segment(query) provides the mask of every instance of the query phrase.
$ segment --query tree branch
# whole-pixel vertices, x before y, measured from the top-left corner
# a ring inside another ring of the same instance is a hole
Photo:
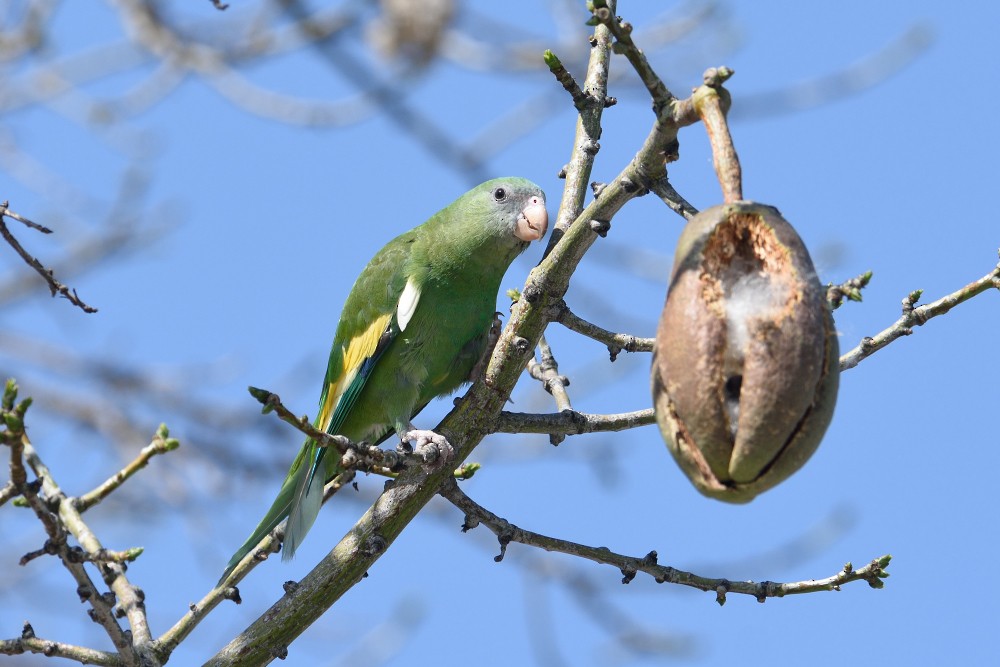
[[[837,285],[828,284],[827,289],[827,300],[832,310],[836,310],[842,305],[845,298],[852,301],[861,302],[862,298],[861,290],[868,285],[873,275],[873,271],[868,271],[853,278],[847,280]]]
[[[570,160],[559,173],[560,177],[565,178],[564,189],[551,235],[544,254],[549,254],[583,210],[587,187],[597,153],[600,149],[601,121],[606,104],[608,87],[608,74],[611,56],[610,31],[598,25],[590,39],[591,49],[584,86],[584,96],[581,100],[573,93],[574,104],[579,112]]]
[[[872,337],[864,337],[859,345],[840,357],[840,370],[844,371],[855,367],[863,360],[899,338],[913,333],[913,327],[920,326],[933,318],[946,313],[954,307],[990,289],[1000,290],[1000,262],[994,269],[981,278],[929,304],[917,307],[915,305],[922,294],[922,290],[915,290],[902,300],[902,315],[893,325]]]
[[[501,412],[494,427],[495,432],[510,433],[534,433],[576,435],[585,433],[621,431],[655,423],[655,416],[652,408],[616,414],[591,414],[570,410],[565,410],[558,413],[544,414]]]
[[[123,663],[128,667],[138,666],[138,660],[132,649],[131,642],[117,622],[112,611],[114,600],[101,595],[76,551],[69,548],[66,538],[66,531],[60,517],[51,513],[47,501],[56,500],[60,510],[69,503],[58,502],[61,493],[48,476],[47,483],[38,469],[47,470],[39,462],[24,431],[24,415],[31,402],[29,397],[15,406],[18,388],[14,380],[8,380],[3,394],[2,405],[2,424],[5,428],[0,434],[0,440],[11,448],[10,470],[12,482],[42,523],[48,538],[42,551],[58,556],[77,584],[77,593],[82,601],[86,601],[91,605],[90,618],[101,625],[122,657]],[[39,495],[39,484],[28,483],[25,460],[32,463],[46,497],[44,501]],[[75,525],[79,530],[83,521]]]
[[[50,229],[32,222],[9,210],[7,201],[2,201],[0,205],[0,235],[21,257],[27,264],[38,272],[47,283],[53,296],[60,294],[86,313],[94,313],[98,310],[86,304],[78,297],[76,290],[72,289],[55,279],[53,270],[45,267],[40,261],[25,250],[9,230],[4,221],[4,217],[10,217],[23,223],[30,227],[47,234],[52,233]]]
[[[855,570],[849,562],[839,573],[826,578],[787,583],[742,581],[705,577],[657,563],[657,554],[654,550],[642,557],[627,556],[613,552],[604,547],[592,547],[528,531],[512,524],[479,505],[463,492],[453,480],[443,485],[439,493],[467,515],[462,532],[472,529],[482,523],[498,537],[501,553],[493,559],[499,563],[504,557],[508,544],[514,542],[554,552],[562,553],[613,566],[621,571],[623,584],[629,584],[639,571],[649,575],[657,582],[683,585],[715,593],[717,602],[723,606],[728,593],[751,595],[762,603],[768,598],[822,591],[839,590],[841,585],[855,581],[864,580],[873,588],[882,588],[884,578],[889,576],[886,569],[891,559],[888,555],[873,560],[864,567]]]
[[[540,360],[530,359],[526,367],[530,376],[542,383],[543,387],[554,399],[559,410],[573,410],[566,388],[571,383],[567,377],[558,373],[558,364],[544,335],[539,338]]]
[[[178,440],[169,437],[169,432],[165,424],[161,424],[149,445],[143,448],[135,459],[95,489],[75,499],[74,505],[81,514],[103,500],[137,472],[145,467],[154,456],[172,451],[179,446]]]
[[[686,220],[693,218],[699,211],[676,191],[670,183],[666,175],[664,177],[654,181],[649,184],[649,189],[665,203],[672,210]]]
[[[49,657],[60,657],[75,661],[85,665],[91,664],[106,667],[121,667],[123,663],[119,655],[112,653],[40,638],[36,637],[29,623],[25,623],[24,630],[20,638],[5,640],[0,640],[0,654],[11,655],[20,655],[26,653],[40,654]]]
[[[129,623],[131,631],[131,641],[122,636],[125,646],[116,645],[123,654],[127,665],[132,658],[138,665],[158,665],[150,650],[151,638],[145,611],[144,594],[139,588],[131,584],[125,575],[125,569],[120,562],[105,561],[98,567],[105,582],[114,594]],[[24,449],[25,460],[42,482],[42,490],[48,502],[55,504],[60,523],[73,535],[87,553],[94,557],[107,552],[91,529],[83,520],[72,499],[65,495],[30,443],[25,440]]]
[[[584,320],[572,312],[565,301],[561,301],[553,307],[550,315],[551,321],[559,323],[571,330],[604,344],[608,347],[611,362],[614,362],[621,351],[632,352],[651,352],[654,348],[654,338],[640,338],[629,334],[615,333]]]

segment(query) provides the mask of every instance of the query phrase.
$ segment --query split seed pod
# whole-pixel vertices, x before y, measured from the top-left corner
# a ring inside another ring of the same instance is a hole
[[[797,233],[775,208],[744,200],[708,208],[689,221],[679,240],[668,294],[657,332],[652,371],[652,392],[658,425],[672,455],[699,491],[708,496],[735,503],[747,502],[792,475],[815,452],[832,417],[839,381],[839,349],[831,313],[807,250]]]

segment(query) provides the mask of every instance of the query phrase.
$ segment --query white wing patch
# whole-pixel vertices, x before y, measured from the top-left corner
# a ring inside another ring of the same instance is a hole
[[[401,331],[405,330],[414,313],[420,298],[420,291],[411,277],[406,284],[397,306],[397,322]]]

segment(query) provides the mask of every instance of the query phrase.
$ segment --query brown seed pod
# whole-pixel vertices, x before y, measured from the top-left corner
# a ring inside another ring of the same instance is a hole
[[[658,424],[670,452],[694,485],[707,496],[735,503],[747,502],[796,472],[816,450],[832,417],[839,381],[839,348],[831,313],[807,250],[796,232],[774,207],[741,200],[707,209],[689,221],[679,240],[666,303],[658,327],[652,369],[652,392]]]

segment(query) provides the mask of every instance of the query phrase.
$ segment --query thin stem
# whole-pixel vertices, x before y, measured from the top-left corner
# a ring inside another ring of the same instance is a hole
[[[546,391],[552,395],[559,410],[573,410],[566,388],[570,383],[566,376],[558,374],[558,364],[544,335],[539,338],[540,361],[530,360],[527,367],[530,376],[541,382]]]
[[[583,88],[585,97],[582,103],[578,103],[574,95],[574,104],[579,112],[570,160],[560,173],[565,179],[563,194],[545,255],[549,254],[583,210],[585,198],[595,158],[600,148],[599,140],[602,133],[601,124],[608,88],[608,74],[611,56],[611,36],[607,27],[597,26],[590,41],[591,51]]]
[[[660,198],[669,208],[686,220],[693,218],[699,211],[676,191],[670,183],[665,174],[663,178],[655,180],[649,184],[650,191]]]
[[[563,300],[553,310],[551,321],[557,322],[571,330],[605,344],[608,348],[610,356],[610,361],[614,362],[621,351],[632,352],[651,352],[654,348],[654,338],[642,338],[629,334],[615,333],[584,320],[572,312]]]
[[[849,300],[858,302],[862,301],[862,297],[861,290],[868,285],[873,275],[873,271],[868,271],[853,278],[847,280],[837,285],[829,284],[827,288],[827,300],[830,305],[831,309],[835,310],[841,306],[845,298]]]
[[[990,289],[1000,290],[1000,262],[994,269],[981,278],[929,304],[917,307],[914,306],[922,294],[922,289],[912,292],[902,300],[902,315],[894,324],[872,337],[864,337],[859,345],[840,357],[840,370],[844,371],[855,367],[863,360],[899,338],[913,333],[913,327],[921,326],[931,319],[947,312],[956,306]]]
[[[105,582],[116,596],[120,607],[124,610],[132,635],[130,644],[140,663],[151,657],[149,650],[151,639],[142,592],[130,583],[125,574],[125,568],[118,562],[104,562],[100,568]],[[59,521],[76,539],[86,552],[93,556],[107,552],[96,536],[86,523],[70,498],[65,495],[54,479],[48,467],[44,464],[31,444],[26,441],[24,445],[25,460],[42,482],[42,491],[50,503],[57,503]],[[157,664],[155,660],[148,664]]]
[[[613,552],[605,547],[594,547],[547,536],[520,528],[479,505],[461,490],[456,482],[450,481],[442,485],[439,493],[467,515],[463,531],[482,523],[499,538],[501,552],[494,560],[501,561],[509,543],[516,543],[574,556],[616,567],[623,574],[622,583],[628,584],[640,571],[650,576],[657,582],[683,585],[715,593],[717,603],[725,604],[727,593],[751,595],[762,603],[768,598],[822,591],[838,590],[842,584],[863,580],[874,588],[883,588],[883,578],[888,576],[886,569],[891,559],[888,555],[875,559],[863,567],[856,569],[849,563],[838,573],[829,577],[789,583],[763,582],[706,577],[669,566],[658,565],[656,552],[652,551],[641,557],[629,556]]]
[[[99,503],[140,470],[144,468],[155,455],[164,454],[177,448],[179,444],[176,439],[170,438],[165,425],[161,425],[150,444],[143,448],[135,459],[114,475],[93,490],[77,498],[75,502],[76,509],[82,513]]]
[[[61,295],[86,313],[94,313],[98,310],[86,304],[79,298],[75,290],[68,287],[55,279],[53,270],[45,267],[40,261],[25,250],[9,230],[4,221],[4,217],[10,217],[44,233],[52,233],[49,229],[25,219],[7,208],[8,202],[0,202],[0,235],[28,265],[41,275],[48,285],[52,296]]]
[[[120,667],[123,663],[119,655],[107,652],[31,636],[5,640],[0,640],[0,654],[11,655],[20,655],[24,653],[40,654],[49,657],[58,657],[76,661],[85,665],[97,665],[105,667]]]
[[[549,414],[501,412],[495,426],[495,432],[512,433],[539,433],[572,435],[588,433],[620,431],[655,423],[655,416],[652,408],[615,414],[591,414],[570,410]]]
[[[575,108],[581,113],[586,113],[588,106],[588,98],[574,78],[568,71],[557,56],[550,50],[546,50],[543,55],[543,59],[550,71],[564,88],[571,96]]]

